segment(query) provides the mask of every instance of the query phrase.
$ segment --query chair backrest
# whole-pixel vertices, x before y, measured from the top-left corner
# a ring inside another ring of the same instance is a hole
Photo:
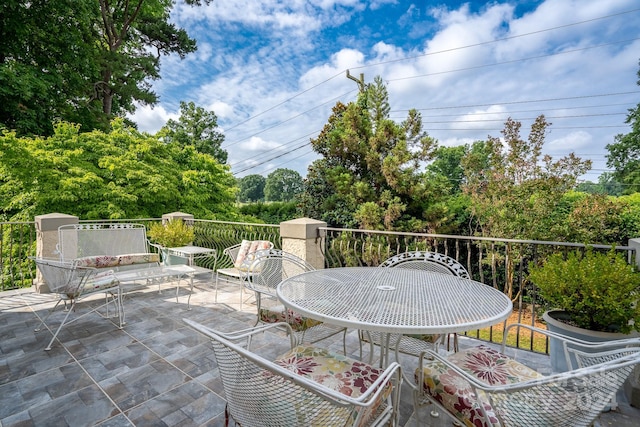
[[[543,426],[556,425],[589,426],[610,402],[640,360],[640,347],[629,347],[606,352],[605,362],[535,380],[503,386],[497,386],[485,392],[490,399],[490,405],[504,426]]]
[[[328,396],[333,392],[251,352],[231,341],[229,337],[184,318],[187,324],[211,338],[230,414],[238,424],[246,427],[257,426],[341,426],[350,425],[354,416],[355,407]]]
[[[272,242],[260,240],[251,241],[247,240],[244,240],[239,244],[229,247],[224,250],[224,253],[229,257],[235,268],[242,270],[247,270],[253,261],[256,252],[270,249],[274,246]]]
[[[71,262],[39,258],[34,257],[33,259],[45,282],[52,293],[64,294],[69,298],[73,298],[80,295],[83,287],[89,278],[94,273],[94,269],[78,268]]]
[[[58,252],[62,260],[71,260],[82,257],[107,255],[114,256],[128,254],[137,254],[148,253],[149,249],[145,226],[141,224],[121,223],[81,223],[60,226],[58,230]]]
[[[249,268],[249,273],[247,287],[255,291],[271,295],[275,295],[276,288],[281,281],[287,278],[309,271],[316,270],[313,266],[304,260],[290,253],[277,249],[270,249],[256,252],[255,257]]]
[[[464,266],[454,259],[446,255],[434,252],[424,251],[413,251],[399,254],[391,257],[381,263],[379,267],[386,268],[401,268],[416,269],[454,275],[464,278],[471,278]]]

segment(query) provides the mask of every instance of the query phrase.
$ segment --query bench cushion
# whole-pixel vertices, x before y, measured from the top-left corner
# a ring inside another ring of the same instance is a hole
[[[142,264],[155,263],[159,263],[160,259],[159,254],[155,253],[138,253],[134,254],[90,256],[74,259],[76,266],[83,267],[103,268],[116,267],[126,265]]]
[[[344,355],[333,353],[325,349],[309,346],[297,346],[275,360],[275,363],[299,375],[304,376],[333,390],[356,399],[370,388],[371,384],[385,371],[372,366],[366,363],[352,359]],[[362,415],[360,425],[365,425],[376,412],[392,391],[392,385],[387,383],[383,392],[379,395],[377,400],[371,406],[361,409],[367,412]]]
[[[74,260],[76,266],[83,267],[103,268],[112,267],[117,267],[119,263],[119,256],[101,255],[99,256],[89,256],[78,258]]]
[[[118,256],[119,260],[119,265],[132,265],[137,264],[156,263],[160,263],[160,254],[156,253],[136,253],[134,254],[124,254]]]
[[[499,426],[500,424],[491,405],[481,396],[483,407],[492,423],[485,423],[480,408],[480,403],[470,384],[454,371],[436,360],[424,365],[424,382],[421,386],[425,392],[439,402],[467,426],[481,426],[486,427]],[[461,351],[448,356],[447,359],[470,375],[489,385],[511,384],[542,377],[543,375],[491,348],[483,345]],[[416,382],[419,380],[419,368],[415,373]]]

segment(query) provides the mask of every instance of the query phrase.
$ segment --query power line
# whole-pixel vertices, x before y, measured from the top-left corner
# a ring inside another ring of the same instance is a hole
[[[633,41],[640,40],[640,38],[627,39],[629,40],[616,41],[588,47],[580,48],[558,52],[518,59],[475,66],[451,70],[430,73],[418,75],[386,80],[388,82],[393,82],[437,75],[446,74],[457,72],[474,70],[496,66],[526,61],[534,59],[538,59],[578,52],[621,43],[625,43]]]
[[[319,133],[321,131],[317,130],[296,138],[287,142],[282,144],[280,148],[282,148],[289,145],[294,143],[302,139],[310,137]],[[254,158],[259,157],[263,157],[264,153],[260,152],[262,153],[258,153],[253,156],[244,159],[229,166],[233,167],[237,166]],[[308,141],[304,143],[308,143]]]
[[[559,116],[544,116],[548,119],[556,120],[557,119],[582,118],[591,117],[614,116],[626,116],[628,113],[602,113],[600,114],[587,114],[581,115]],[[471,123],[494,122],[500,122],[505,121],[502,119],[473,119],[469,120],[460,120],[438,121],[423,121],[422,124],[434,124],[457,123]],[[527,118],[513,118],[513,120],[518,121],[522,121],[535,120],[537,117],[529,117]]]
[[[253,119],[273,110],[278,107],[340,76],[348,69],[359,69],[366,68],[398,62],[407,61],[423,57],[446,53],[453,51],[471,48],[528,36],[584,24],[636,12],[640,9],[632,9],[632,10],[576,22],[522,34],[464,46],[432,52],[414,56],[379,62],[361,66],[349,67],[331,76],[323,81],[304,90],[291,97],[288,98],[277,104],[227,128],[228,131],[236,128],[241,125],[246,123]]]
[[[233,172],[233,176],[238,174],[254,168],[269,162],[277,158],[279,158],[289,154],[294,151],[296,151],[306,147],[309,143],[300,146],[294,149],[292,149],[287,152],[277,155],[273,156],[262,161],[254,165],[245,168],[235,172]]]
[[[540,112],[540,109],[531,109],[527,110],[494,111],[478,112],[469,112],[454,114],[443,115],[425,116],[428,117],[436,118],[445,117],[458,117],[461,115],[469,116],[480,115],[498,115],[533,112]],[[596,108],[602,108],[618,106],[628,106],[631,108],[636,105],[629,103],[616,103],[612,104],[591,105],[583,106],[578,106],[554,108],[548,108],[544,111],[557,111],[581,109]],[[390,113],[408,111],[410,110],[391,110]],[[421,111],[419,108],[415,110]]]
[[[229,147],[245,141],[266,131],[277,127],[294,119],[305,115],[310,112],[327,104],[335,101],[355,91],[356,90],[351,90],[340,95],[332,98],[326,101],[307,110],[296,115],[274,124],[253,134],[228,144],[223,148],[227,148]]]
[[[506,105],[523,104],[541,102],[548,102],[572,100],[603,97],[626,95],[640,93],[639,89],[634,91],[620,92],[615,93],[599,94],[583,95],[571,97],[547,98],[529,100],[513,101],[503,101],[480,104],[472,104],[453,106],[446,106],[422,108],[415,110],[422,111],[442,110],[451,109],[471,108],[482,107],[488,107],[498,105]],[[401,109],[399,110],[394,110],[394,112],[407,112],[411,109]]]
[[[605,16],[563,25],[516,35],[479,43],[432,52],[418,55],[375,63],[356,67],[351,67],[351,69],[359,69],[366,68],[414,59],[460,50],[487,45],[518,38],[556,30],[569,27],[606,19],[640,11],[640,9],[634,9],[622,12],[615,14]]]

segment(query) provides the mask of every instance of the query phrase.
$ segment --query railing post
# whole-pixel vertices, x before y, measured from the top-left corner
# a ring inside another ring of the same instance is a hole
[[[58,227],[69,224],[78,224],[80,219],[76,216],[58,213],[52,213],[48,214],[35,216],[36,236],[36,256],[44,258],[55,258],[59,260],[60,256],[56,251],[58,240]],[[37,293],[48,293],[50,292],[39,271],[36,271],[36,277],[33,284]]]
[[[640,365],[635,367],[631,374],[624,384],[624,390],[627,398],[630,404],[635,407],[640,407]],[[640,238],[628,240],[628,246],[635,249],[635,264],[640,270]]]
[[[176,219],[182,219],[186,225],[193,225],[194,223],[194,215],[181,212],[172,212],[174,213],[163,214],[162,217],[162,223],[164,224],[168,221]]]
[[[629,239],[628,244],[628,246],[634,248],[635,250],[635,262],[636,266],[640,269],[640,238],[635,238],[637,239]]]
[[[318,228],[328,226],[325,222],[309,218],[300,218],[280,223],[280,233],[282,241],[282,250],[293,254],[305,260],[318,270],[324,268],[324,257],[321,248],[321,242],[318,236]]]

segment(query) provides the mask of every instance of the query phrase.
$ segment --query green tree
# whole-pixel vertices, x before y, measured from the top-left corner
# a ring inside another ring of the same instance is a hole
[[[93,82],[99,79],[100,67],[97,47],[99,36],[96,24],[100,14],[97,2],[90,1],[60,0],[43,1],[7,0],[0,2],[0,127],[17,130],[19,135],[51,135],[53,131],[53,121],[61,118],[78,123],[83,123],[87,129],[109,125],[99,117],[101,108],[100,103],[91,99],[90,95],[93,91]]]
[[[303,182],[302,178],[298,172],[290,169],[283,168],[279,168],[267,176],[264,188],[264,197],[266,201],[293,201],[303,190]]]
[[[126,126],[118,119],[112,123],[112,130],[107,133],[99,131],[80,133],[79,126],[62,122],[55,125],[53,136],[46,138],[17,137],[15,132],[5,131],[0,135],[0,198],[3,202],[0,214],[10,220],[32,220],[35,215],[56,212],[68,213],[87,219],[158,217],[169,211],[186,211],[199,218],[230,219],[234,217],[235,181],[227,166],[222,166],[210,155],[198,153],[191,146],[183,147],[166,144],[153,137]]]
[[[640,192],[640,103],[634,108],[630,110],[625,122],[631,125],[632,129],[630,133],[616,135],[615,139],[615,143],[605,146],[609,152],[607,156],[607,166],[615,169],[614,177],[625,186],[624,193],[629,194],[636,192]],[[640,79],[636,82],[640,86]],[[640,69],[637,74],[640,78]]]
[[[154,104],[158,101],[155,93],[151,91],[148,79],[159,79],[160,55],[178,54],[183,59],[186,54],[196,51],[196,41],[188,37],[185,30],[176,27],[170,20],[170,11],[174,3],[166,0],[123,0],[119,2],[110,2],[106,0],[99,0],[100,12],[99,20],[101,32],[100,48],[101,68],[101,79],[95,83],[94,96],[102,102],[103,112],[108,117],[117,114],[134,111],[134,101],[144,104]],[[207,5],[211,0],[184,0],[187,5],[199,5],[204,1]]]
[[[605,194],[614,196],[623,195],[623,187],[615,178],[613,173],[605,172],[598,177],[598,182],[596,183],[589,181],[579,183],[576,188],[577,191],[593,194]]]
[[[159,78],[160,56],[176,53],[181,57],[196,50],[196,43],[187,33],[170,22],[170,11],[175,3],[167,0],[123,0],[118,2],[61,0],[44,1],[6,0],[0,6],[0,125],[17,131],[19,135],[52,135],[52,121],[62,120],[81,124],[84,132],[93,129],[107,129],[112,118],[135,110],[135,102],[142,104],[156,104],[157,98],[148,81]],[[197,6],[211,0],[185,0],[186,4]]]
[[[574,188],[578,177],[590,169],[592,162],[581,160],[572,153],[556,161],[551,156],[542,154],[546,131],[550,124],[542,114],[533,123],[527,140],[522,139],[520,135],[521,123],[508,118],[503,131],[504,145],[500,138],[490,137],[480,155],[487,162],[477,161],[477,156],[472,153],[463,160],[466,182],[463,189],[471,198],[471,209],[479,227],[480,235],[490,237],[550,240],[554,239],[553,225],[559,221],[555,208],[566,192]]]
[[[256,174],[251,174],[239,179],[239,201],[244,202],[255,202],[264,200],[264,191],[266,180],[262,175]]]
[[[177,121],[172,119],[168,120],[165,125],[156,136],[163,138],[168,143],[175,143],[183,147],[189,145],[193,146],[197,151],[205,154],[209,154],[218,160],[222,164],[227,163],[227,152],[220,147],[224,141],[224,134],[220,133],[217,121],[217,117],[213,111],[208,112],[203,107],[196,107],[193,102],[180,102],[181,115]]]
[[[393,229],[399,227],[405,217],[422,217],[421,205],[412,203],[413,200],[420,200],[430,188],[421,171],[422,163],[431,158],[436,142],[423,131],[421,116],[416,110],[410,110],[406,120],[399,124],[389,119],[388,93],[381,79],[378,77],[358,95],[358,101],[345,105],[339,102],[334,106],[332,115],[317,138],[310,140],[315,151],[323,156],[309,167],[305,184],[305,192],[301,199],[301,208],[304,215],[315,217],[337,226],[373,225],[377,228]]]
[[[450,147],[439,147],[435,150],[433,162],[427,166],[427,172],[435,177],[440,176],[445,178],[448,184],[449,189],[449,193],[453,195],[461,192],[461,188],[464,178],[464,171],[462,165],[462,160],[470,148],[466,145]]]
[[[542,155],[546,131],[550,125],[542,114],[533,122],[527,141],[520,137],[521,123],[508,118],[502,133],[505,141],[491,136],[479,153],[487,162],[475,162],[477,152],[464,159],[466,182],[462,190],[470,197],[470,210],[479,235],[486,237],[495,237],[521,239],[557,240],[557,224],[562,224],[564,219],[558,216],[558,206],[566,192],[574,188],[578,177],[590,169],[591,161],[583,161],[572,153],[554,162],[550,155]],[[516,298],[519,291],[514,282],[515,268],[523,254],[514,249],[504,260],[506,273],[503,292],[512,298]],[[498,256],[487,257],[495,263]]]

